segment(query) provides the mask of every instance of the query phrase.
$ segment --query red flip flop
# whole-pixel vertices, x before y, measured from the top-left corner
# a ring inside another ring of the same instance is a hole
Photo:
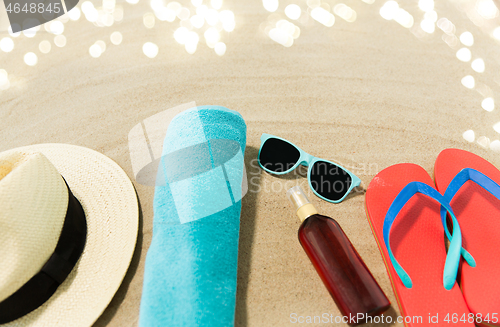
[[[448,200],[453,197],[450,203],[460,225],[463,239],[463,246],[474,258],[476,262],[476,268],[463,263],[460,273],[460,285],[465,299],[470,311],[476,315],[479,324],[483,326],[500,326],[500,203],[499,197],[500,171],[485,159],[466,151],[457,149],[446,149],[441,152],[436,160],[434,172],[436,185],[438,189]],[[460,178],[459,174],[463,175],[460,181],[456,181]]]
[[[388,167],[374,177],[366,192],[366,207],[367,217],[385,263],[403,320],[406,326],[414,327],[429,326],[474,326],[474,319],[469,311],[459,287],[454,278],[443,276],[448,259],[445,247],[443,225],[440,214],[440,203],[444,203],[444,197],[435,190],[433,181],[425,170],[418,165],[405,163]],[[392,215],[394,220],[392,226],[387,226],[388,211],[394,211],[394,203],[399,201],[400,205]],[[460,244],[455,254],[456,273],[460,256]],[[408,282],[400,272],[402,267],[412,281]],[[419,189],[418,194],[406,192],[414,186]],[[442,285],[447,279],[449,291]],[[401,201],[401,194],[406,193],[407,197]],[[456,227],[457,234],[461,228]],[[387,248],[386,239],[390,244]],[[435,201],[440,197],[440,202]],[[389,232],[391,237],[389,242]],[[394,257],[399,263],[395,262]]]

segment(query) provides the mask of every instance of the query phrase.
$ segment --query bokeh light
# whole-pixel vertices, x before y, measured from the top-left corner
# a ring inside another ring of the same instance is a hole
[[[179,44],[183,45],[185,44],[187,39],[187,35],[189,32],[189,30],[187,28],[183,27],[179,27],[174,33],[174,38]]]
[[[490,145],[490,139],[488,137],[484,136],[479,136],[481,137],[478,137],[476,142],[482,147],[488,149]]]
[[[200,15],[193,15],[190,19],[190,21],[193,27],[197,29],[198,29],[202,28],[205,22],[204,17]]]
[[[467,48],[462,48],[458,50],[456,54],[457,58],[461,61],[466,62],[470,61],[472,56],[471,51]]]
[[[26,29],[21,32],[25,35],[25,36],[29,38],[32,38],[36,35],[37,29],[38,31],[37,27],[31,27],[33,28]]]
[[[458,38],[454,35],[443,34],[442,37],[443,41],[447,44],[452,48],[455,48],[458,44],[459,42]],[[470,58],[469,59],[470,61]]]
[[[99,46],[101,49],[102,54],[106,49],[106,44],[103,40],[99,40],[94,43]]]
[[[182,9],[182,5],[179,3],[174,1],[169,3],[168,3],[166,7],[169,10],[173,11],[175,13],[176,17],[177,15],[180,11]]]
[[[500,140],[495,140],[490,143],[490,149],[495,152],[500,152]]]
[[[234,30],[235,26],[235,17],[233,12],[229,10],[224,10],[219,13],[219,19],[222,23],[224,31],[231,32]]]
[[[306,2],[309,8],[313,9],[320,6],[321,4],[321,0],[307,0]]]
[[[437,21],[438,23],[438,17],[437,13],[434,9],[435,7],[434,0],[419,0],[418,5],[419,9],[425,12],[423,20],[420,23],[420,29],[426,33],[430,34],[434,33],[436,26]],[[421,37],[420,33],[413,32],[418,36]]]
[[[223,1],[221,0],[211,0],[210,3],[213,8],[218,10],[221,9]]]
[[[167,4],[162,0],[150,0],[151,7],[154,11],[155,15],[159,20],[173,22],[178,18],[180,27],[176,28],[173,34],[175,41],[184,46],[188,53],[193,54],[197,50],[201,36],[203,36],[208,47],[215,49],[215,45],[222,40],[222,32],[232,32],[236,26],[234,13],[230,10],[226,10],[217,11],[223,7],[223,0],[211,0],[206,2],[207,4],[203,4],[203,0],[192,0],[190,1],[194,8],[183,7],[179,2],[173,1]],[[222,53],[226,51],[219,51],[217,54]]]
[[[213,9],[209,9],[205,12],[205,16],[204,17],[207,24],[211,26],[215,26],[219,20],[219,15],[217,11]]]
[[[152,9],[156,12],[161,10],[164,6],[164,2],[161,0],[150,0],[150,5]]]
[[[278,28],[272,28],[269,33],[269,37],[274,41],[286,47],[290,47],[293,43],[293,37],[284,31]]]
[[[418,2],[418,6],[422,11],[426,12],[434,10],[434,1],[432,0],[419,0]]]
[[[147,13],[143,15],[143,23],[145,27],[150,29],[154,27],[155,23],[155,15],[152,13]]]
[[[3,69],[0,69],[0,90],[5,90],[9,88],[10,86],[10,82],[9,80],[7,71]]]
[[[393,19],[402,26],[406,28],[410,28],[412,27],[414,23],[414,19],[412,15],[410,14],[405,10],[399,7]]]
[[[67,14],[63,14],[63,15],[58,17],[57,20],[58,20],[65,24],[69,22],[70,20],[69,16]],[[40,26],[37,26],[38,29],[40,29]]]
[[[124,11],[123,10],[121,6],[116,6],[113,12],[113,17],[115,21],[119,22],[123,20]]]
[[[101,47],[97,44],[92,44],[94,45],[90,46],[89,51],[90,55],[94,58],[97,58],[101,56],[102,52],[102,51]]]
[[[60,21],[56,20],[51,22],[50,23],[50,32],[56,35],[59,35],[63,33],[64,31],[64,24]]]
[[[494,101],[494,99],[490,97],[483,99],[482,104],[481,102],[481,107],[485,110],[489,112],[493,111],[495,106]]]
[[[463,78],[462,78],[461,82],[465,87],[470,89],[474,88],[475,84],[475,80],[473,76],[469,75],[468,75]]]
[[[449,35],[453,35],[453,37],[456,30],[455,26],[451,21],[446,18],[443,17],[438,20],[437,23],[438,28],[439,28],[445,33]]]
[[[99,17],[99,13],[97,9],[94,7],[93,3],[89,1],[86,1],[82,3],[81,8],[82,12],[84,13],[85,17],[88,21],[93,23],[97,21]]]
[[[166,7],[161,7],[157,10],[155,10],[155,14],[157,18],[161,21],[165,21],[172,22],[176,19],[177,15],[177,11],[170,8],[168,6]]]
[[[430,11],[425,12],[424,16],[424,20],[427,20],[433,22],[431,23],[436,23],[438,19],[438,16],[436,11],[432,10]]]
[[[493,129],[498,133],[500,133],[500,122],[498,122],[493,125]]]
[[[66,44],[66,37],[63,35],[58,35],[54,37],[54,44],[59,47],[64,47]]]
[[[49,53],[51,49],[51,44],[48,40],[44,40],[40,42],[39,47],[40,52],[44,53],[45,54]]]
[[[434,33],[435,29],[435,25],[433,21],[431,20],[425,19],[421,21],[420,26],[423,31],[430,34]]]
[[[157,45],[151,42],[146,42],[143,46],[143,52],[146,56],[150,58],[154,58],[158,55],[159,49]]]
[[[0,50],[2,50],[4,52],[11,52],[14,48],[14,44],[13,40],[9,37],[5,37],[0,40]]]
[[[182,7],[177,13],[177,17],[181,20],[185,20],[189,19],[190,15],[190,10],[188,8],[184,7]]]
[[[276,26],[269,30],[268,34],[271,39],[276,42],[286,47],[289,47],[293,45],[294,39],[297,39],[300,35],[300,28],[291,22],[284,19],[277,21]]]
[[[208,11],[208,7],[205,5],[201,5],[196,8],[196,14],[201,16],[204,17],[206,16]]]
[[[343,3],[339,3],[333,8],[333,12],[340,17],[348,22],[354,22],[356,19],[357,15],[355,11],[351,8]]]
[[[117,45],[121,44],[121,43],[123,39],[122,34],[118,31],[114,31],[110,36],[110,40],[112,44]]]
[[[329,27],[333,26],[335,22],[335,16],[325,9],[321,7],[317,7],[313,9],[312,9],[310,13],[311,17],[320,23],[328,27]]]
[[[485,70],[485,64],[483,59],[479,58],[476,58],[471,64],[472,69],[477,72],[479,73],[483,73]]]
[[[36,54],[32,52],[29,52],[25,54],[24,58],[24,62],[29,66],[34,66],[37,64],[38,60],[38,58]]]
[[[500,26],[499,26],[495,28],[492,33],[492,36],[496,39],[500,41]]]
[[[114,18],[112,14],[105,11],[101,9],[99,9],[98,12],[99,15],[97,20],[95,23],[96,26],[102,27],[106,26],[108,27],[113,25],[114,23]]]
[[[499,13],[498,9],[492,0],[480,0],[476,1],[476,10],[480,16],[481,16],[485,19],[493,19],[497,17],[498,17]]]
[[[218,42],[215,46],[214,49],[216,54],[220,56],[223,56],[226,52],[226,44],[222,42]]]
[[[468,130],[463,133],[463,137],[466,141],[470,142],[474,142],[475,138],[475,134],[473,130]]]
[[[294,4],[289,4],[285,9],[285,15],[289,18],[293,20],[296,20],[300,18],[301,14],[301,9],[298,5]]]
[[[196,52],[199,40],[199,36],[196,32],[192,31],[189,31],[185,36],[185,47],[186,51],[190,54],[194,54]]]
[[[462,33],[459,38],[462,43],[463,44],[467,46],[472,46],[474,43],[474,38],[472,34],[473,33],[467,32]]]
[[[263,0],[263,5],[266,10],[270,12],[274,12],[278,9],[279,5],[279,1],[277,0]]]
[[[205,31],[204,35],[206,42],[206,43],[210,48],[214,48],[216,43],[219,42],[220,38],[220,34],[218,30],[214,27],[211,27]]]
[[[68,12],[67,13],[69,17],[72,21],[78,21],[81,16],[81,12],[79,8],[78,7],[74,7]]]
[[[198,43],[191,43],[187,42],[186,44],[185,42],[185,48],[186,52],[190,54],[194,54],[196,52]]]
[[[102,0],[102,6],[104,11],[108,13],[112,12],[114,9],[116,5],[116,0]]]
[[[384,5],[380,8],[379,12],[382,18],[386,19],[387,20],[393,20],[399,8],[399,6],[397,2],[392,0],[385,2]]]

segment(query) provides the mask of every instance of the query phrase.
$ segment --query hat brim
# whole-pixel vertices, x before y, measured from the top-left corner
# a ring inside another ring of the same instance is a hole
[[[79,260],[67,278],[58,288],[51,298],[38,308],[25,316],[3,326],[24,326],[53,327],[57,326],[88,327],[92,325],[107,307],[120,285],[128,269],[135,248],[138,231],[139,209],[137,196],[130,180],[121,167],[112,160],[99,152],[83,147],[65,144],[38,144],[5,151],[40,152],[47,157],[65,179],[74,195],[81,203],[87,219],[87,237],[84,250]]]

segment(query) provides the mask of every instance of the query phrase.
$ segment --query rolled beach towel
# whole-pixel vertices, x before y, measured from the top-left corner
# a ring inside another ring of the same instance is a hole
[[[246,142],[246,124],[239,113],[220,106],[199,106],[183,112],[174,118],[168,128],[163,147],[162,158],[158,169],[154,200],[154,221],[152,242],[147,254],[139,323],[139,327],[180,326],[234,326],[236,292],[238,243],[241,206],[241,199],[245,191],[243,156]]]

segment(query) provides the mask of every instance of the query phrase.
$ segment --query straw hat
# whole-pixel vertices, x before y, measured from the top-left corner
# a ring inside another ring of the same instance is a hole
[[[73,264],[64,263],[67,273],[56,271],[47,273],[61,283],[50,297],[36,309],[2,326],[88,327],[94,323],[110,302],[123,280],[134,252],[138,230],[138,203],[134,187],[126,174],[114,161],[95,151],[82,147],[64,144],[42,144],[18,148],[0,153],[0,307],[21,292],[20,288],[36,276],[45,273],[50,261],[57,261],[63,235],[71,235],[64,240],[75,243],[74,248],[82,247],[73,254]],[[85,231],[86,223],[86,233],[71,234],[71,229],[79,225]],[[68,222],[71,218],[76,225],[72,227]],[[71,193],[77,201],[72,200]]]

